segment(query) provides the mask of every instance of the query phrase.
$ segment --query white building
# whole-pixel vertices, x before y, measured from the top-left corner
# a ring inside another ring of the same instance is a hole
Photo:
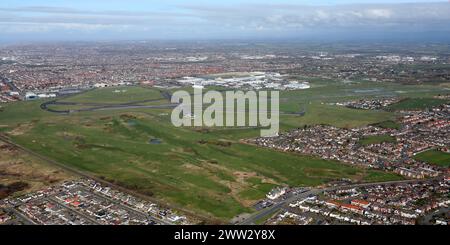
[[[56,96],[56,94],[52,93],[48,93],[50,94],[40,94],[36,95],[39,96],[37,97],[41,99],[42,98],[55,98]]]
[[[284,88],[290,90],[300,90],[307,89],[311,88],[310,84],[307,82],[292,82],[286,85],[284,85]]]
[[[95,86],[93,87],[97,88],[108,87],[108,84],[102,83],[97,83],[93,85]]]
[[[273,189],[265,196],[269,199],[272,200],[274,200],[282,196],[286,193],[287,189],[286,187],[277,187]]]
[[[27,92],[25,96],[25,99],[28,100],[34,100],[38,98],[38,97],[35,93],[31,92]]]

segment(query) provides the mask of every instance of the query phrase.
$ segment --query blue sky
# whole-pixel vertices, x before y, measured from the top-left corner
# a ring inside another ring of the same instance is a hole
[[[428,38],[450,36],[450,2],[437,0],[358,0],[244,0],[210,1],[200,0],[71,0],[0,0],[0,41],[8,41],[21,40],[25,41],[54,40],[120,40],[143,39],[218,39],[287,38],[299,39],[311,37],[318,38],[358,38],[371,37],[377,38],[395,37],[423,37],[423,33],[428,33]]]

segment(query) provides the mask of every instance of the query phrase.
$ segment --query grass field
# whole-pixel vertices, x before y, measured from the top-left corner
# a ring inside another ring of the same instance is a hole
[[[369,181],[373,180],[396,179],[396,175],[357,169],[334,162],[326,161],[317,158],[287,154],[237,143],[233,140],[235,136],[219,131],[206,133],[189,129],[173,128],[165,119],[139,112],[118,113],[99,114],[62,117],[57,120],[42,120],[29,124],[23,124],[10,133],[15,141],[33,150],[76,168],[125,186],[185,207],[210,213],[218,218],[228,218],[243,212],[251,212],[248,208],[253,201],[263,197],[272,186],[284,184],[299,186],[316,186],[328,181],[345,177]],[[155,145],[147,143],[152,138],[158,138],[163,143]],[[220,139],[232,141],[232,145],[220,144]],[[261,183],[255,183],[254,178],[259,179]]]
[[[304,116],[290,115],[282,115],[280,121],[281,127],[285,129],[302,127],[305,125],[310,125],[325,124],[345,128],[359,127],[384,121],[391,120],[395,120],[395,116],[393,113],[381,111],[359,110],[338,106],[324,104],[316,102],[312,102],[305,105],[306,113]],[[283,110],[282,106],[280,109]]]
[[[388,107],[389,110],[396,110],[394,111],[403,110],[420,110],[437,106],[449,102],[449,100],[445,100],[432,98],[408,98],[397,103],[393,104]]]
[[[395,142],[395,138],[389,135],[377,135],[373,136],[368,136],[363,138],[358,142],[363,145],[377,144],[387,142],[387,143],[392,142],[392,143]]]
[[[80,94],[79,95],[62,100],[66,102],[94,103],[109,104],[116,104],[129,102],[134,101],[142,101],[152,99],[164,99],[159,90],[153,89],[148,89],[140,87],[113,87],[111,88],[105,88],[93,90],[89,92]]]
[[[419,160],[433,164],[444,167],[450,167],[450,153],[446,153],[438,150],[428,150],[430,151],[423,152],[415,156],[415,159]]]
[[[378,123],[374,124],[374,126],[381,127],[381,128],[394,129],[400,129],[401,127],[402,126],[398,123],[394,121],[390,120],[386,121],[385,121]]]
[[[213,216],[225,221],[238,214],[252,211],[251,206],[255,201],[261,199],[272,187],[280,185],[303,186],[317,186],[332,180],[347,178],[369,182],[402,179],[398,175],[377,171],[357,168],[332,161],[326,161],[318,158],[274,151],[240,143],[240,139],[259,136],[259,129],[245,128],[174,128],[170,122],[170,110],[162,109],[138,109],[84,112],[62,115],[55,114],[41,110],[39,106],[42,101],[9,103],[0,114],[0,126],[17,143],[67,165],[129,188],[199,213]],[[369,91],[371,87],[365,84],[356,83],[351,89],[339,84],[332,84],[336,91],[323,85],[309,91],[281,92],[281,111],[286,112],[296,111],[301,103],[305,105],[306,112],[304,116],[282,115],[280,120],[283,130],[305,125],[328,124],[340,127],[355,127],[395,120],[395,112],[356,110],[328,105],[326,101],[338,100],[360,96],[360,90]],[[100,89],[63,99],[70,102],[113,104],[142,100],[161,99],[161,91],[134,87],[128,87],[125,92],[113,93],[114,89]],[[150,139],[157,139],[161,142],[156,144],[149,143]]]

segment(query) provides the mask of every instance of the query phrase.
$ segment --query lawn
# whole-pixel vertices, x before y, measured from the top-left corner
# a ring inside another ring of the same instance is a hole
[[[450,167],[450,153],[443,152],[438,150],[428,150],[430,151],[426,151],[419,154],[414,157],[415,159],[433,164],[444,167]]]
[[[368,136],[363,138],[358,142],[362,145],[378,144],[386,142],[387,143],[393,143],[395,142],[395,138],[389,135],[376,135],[372,136]]]

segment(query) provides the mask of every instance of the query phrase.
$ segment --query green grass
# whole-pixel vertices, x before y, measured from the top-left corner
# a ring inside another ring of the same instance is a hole
[[[266,183],[260,183],[255,185],[254,185],[250,188],[240,192],[239,194],[240,196],[241,197],[247,200],[259,200],[264,198],[266,194],[272,190],[273,188],[277,186],[278,185]]]
[[[388,107],[388,110],[396,110],[394,111],[403,110],[420,110],[428,108],[430,108],[441,105],[450,101],[446,100],[431,98],[408,98],[397,103],[393,104]]]
[[[40,120],[41,118],[54,116],[55,114],[44,111],[39,108],[39,105],[45,101],[40,100],[35,101],[20,101],[12,103],[6,104],[0,112],[0,124],[5,125],[15,126],[20,123],[26,123],[35,120]]]
[[[154,99],[163,99],[163,97],[158,90],[154,89],[148,89],[140,87],[113,87],[109,88],[105,88],[97,89],[84,93],[64,99],[63,101],[68,102],[93,103],[112,104],[116,104],[128,102],[133,101],[140,101]],[[121,92],[115,93],[116,90],[126,92]]]
[[[253,211],[247,203],[262,198],[275,185],[306,186],[317,186],[336,179],[349,178],[362,181],[376,181],[400,179],[399,175],[372,170],[360,169],[334,161],[327,161],[314,157],[281,152],[239,143],[239,139],[259,136],[259,129],[223,128],[174,128],[170,122],[170,110],[160,109],[156,110],[142,109],[84,112],[67,115],[60,115],[43,111],[38,107],[43,101],[9,103],[0,114],[0,125],[7,125],[1,129],[9,132],[14,141],[30,149],[67,165],[130,188],[202,214],[210,215],[225,221],[238,214]],[[327,124],[343,127],[353,127],[391,120],[396,116],[392,112],[386,112],[355,110],[323,104],[316,99],[318,91],[313,91],[308,94],[307,113],[304,117],[287,115],[281,117],[282,128],[287,129],[304,125]],[[159,97],[159,90],[127,87],[123,96],[112,92],[116,88],[95,90],[68,98],[63,100],[84,103],[108,103],[113,104]],[[282,93],[282,109],[288,111],[294,109],[304,91]],[[159,138],[162,144],[148,144],[150,138]],[[238,173],[247,173],[250,177],[242,179]],[[231,145],[216,142],[229,141]],[[328,88],[324,87],[324,93],[330,92]]]
[[[378,123],[374,124],[374,126],[375,126],[387,129],[400,129],[401,127],[402,126],[398,123],[394,121],[388,120],[390,121],[385,121]]]
[[[388,142],[395,142],[395,138],[389,135],[375,135],[373,136],[368,136],[363,138],[358,142],[362,145],[366,145],[383,143]]]
[[[336,106],[318,103],[311,103],[306,105],[306,113],[304,116],[288,115],[282,115],[280,121],[281,125],[283,129],[296,128],[306,125],[311,125],[324,124],[338,127],[347,128],[359,127],[384,121],[393,120],[395,119],[395,115],[389,112],[365,110],[357,110],[339,106]]]
[[[433,164],[444,167],[450,167],[450,153],[446,153],[438,150],[428,150],[430,151],[426,151],[419,154],[414,157],[415,159]]]
[[[145,116],[139,113],[132,114],[141,119],[134,119],[132,126],[118,114],[109,119],[102,119],[97,116],[77,116],[59,117],[57,122],[54,117],[51,121],[44,120],[34,123],[32,129],[21,135],[12,136],[15,141],[35,151],[76,168],[134,188],[145,193],[152,193],[159,198],[190,208],[208,213],[220,218],[229,218],[241,212],[251,211],[239,203],[238,199],[252,200],[263,197],[274,185],[248,183],[239,186],[239,197],[231,196],[230,183],[238,183],[234,175],[236,171],[255,173],[276,183],[297,186],[313,186],[344,177],[364,179],[367,173],[339,163],[306,156],[293,155],[236,143],[228,147],[198,143],[201,139],[210,140],[218,138],[214,133],[205,134],[187,129],[175,128],[153,116]],[[159,145],[151,145],[147,143],[149,138],[160,138],[163,143]],[[388,178],[395,178],[393,174],[383,173]],[[221,176],[217,176],[218,171]]]
[[[293,103],[298,106],[301,103],[308,103],[312,101],[319,102],[341,102],[358,99],[367,98],[384,98],[388,96],[408,98],[428,98],[443,93],[443,88],[436,85],[405,85],[394,83],[359,81],[355,80],[350,83],[345,83],[341,81],[325,80],[321,80],[305,78],[310,81],[312,88],[310,89],[298,91],[285,91],[280,94],[280,99],[282,104],[287,103]]]

